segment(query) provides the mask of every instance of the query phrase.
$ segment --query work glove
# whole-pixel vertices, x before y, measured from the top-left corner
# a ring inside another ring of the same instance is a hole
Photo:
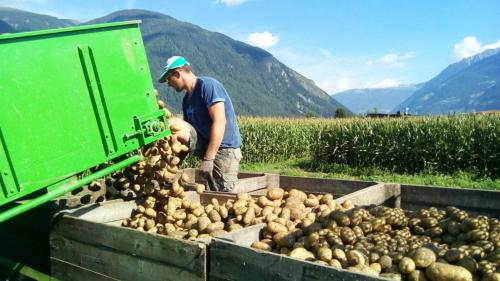
[[[214,167],[214,159],[208,160],[203,159],[203,160],[199,167],[200,172],[205,176],[212,176],[213,171]]]

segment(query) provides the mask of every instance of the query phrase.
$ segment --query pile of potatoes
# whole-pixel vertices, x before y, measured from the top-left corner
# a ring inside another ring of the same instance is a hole
[[[434,208],[424,209],[407,216],[402,209],[374,206],[363,208],[349,206],[345,208],[336,205],[330,195],[307,195],[301,191],[279,192],[270,190],[270,192],[282,193],[281,204],[272,205],[269,199],[278,199],[268,193],[267,198],[259,198],[257,205],[267,209],[264,213],[267,226],[263,231],[261,240],[253,243],[252,248],[288,255],[293,258],[315,262],[320,264],[367,274],[401,280],[500,280],[500,223],[497,219],[480,216],[470,219],[467,213],[454,207],[448,207],[445,211]]]
[[[170,125],[171,135],[146,146],[141,149],[141,159],[136,163],[128,167],[123,170],[112,175],[112,185],[117,191],[132,190],[138,193],[142,193],[151,194],[154,189],[165,184],[171,184],[178,180],[178,167],[188,152],[189,148],[178,140],[176,135],[181,129],[179,125]],[[170,118],[172,115],[165,106],[164,101],[158,100],[158,104],[159,108],[165,110],[167,118]]]

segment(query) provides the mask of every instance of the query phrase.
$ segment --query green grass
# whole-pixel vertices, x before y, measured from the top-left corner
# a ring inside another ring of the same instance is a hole
[[[451,175],[435,173],[429,171],[416,174],[399,174],[377,168],[367,168],[369,169],[354,168],[343,165],[334,164],[327,167],[313,167],[310,159],[302,159],[300,160],[291,160],[274,163],[254,164],[241,164],[241,171],[246,172],[260,172],[275,173],[283,175],[313,177],[371,181],[421,185],[427,185],[479,189],[500,190],[500,179],[480,178],[471,173],[465,172],[457,172]],[[331,172],[321,172],[322,170]]]

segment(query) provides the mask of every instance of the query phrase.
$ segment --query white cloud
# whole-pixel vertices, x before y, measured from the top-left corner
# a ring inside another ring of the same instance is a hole
[[[262,48],[268,48],[273,46],[277,44],[279,40],[279,36],[274,35],[271,33],[267,31],[263,32],[258,32],[252,33],[248,36],[247,41],[249,44]]]
[[[367,87],[372,88],[385,88],[394,87],[398,86],[398,84],[395,80],[389,79],[385,79],[385,80],[372,84]]]
[[[332,53],[329,50],[321,48],[317,50],[321,53],[321,54],[327,58],[331,58],[333,57]]]
[[[402,55],[401,55],[394,53],[389,53],[383,56],[379,59],[375,61],[371,60],[366,61],[365,64],[369,66],[372,66],[376,64],[389,66],[390,67],[395,67],[399,68],[404,66],[403,62],[407,61],[415,57],[415,53],[413,52],[407,52]]]
[[[217,0],[217,3],[223,4],[227,6],[234,6],[242,4],[246,2],[248,0]]]
[[[407,60],[411,59],[415,57],[415,53],[413,52],[408,52],[404,54],[401,59],[403,60]]]
[[[391,65],[397,63],[398,59],[398,55],[396,54],[387,54],[381,58],[380,61],[382,64],[386,64]]]
[[[465,37],[460,43],[454,44],[453,51],[452,60],[457,61],[474,55],[482,52],[488,49],[494,49],[500,47],[500,40],[495,43],[490,44],[482,45],[482,43],[478,42],[476,37],[472,36]]]

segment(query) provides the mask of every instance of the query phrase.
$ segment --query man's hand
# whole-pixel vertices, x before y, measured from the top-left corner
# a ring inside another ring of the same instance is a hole
[[[212,176],[213,171],[214,167],[214,159],[208,160],[203,159],[203,160],[200,166],[199,167],[200,172],[204,175],[207,175]]]

